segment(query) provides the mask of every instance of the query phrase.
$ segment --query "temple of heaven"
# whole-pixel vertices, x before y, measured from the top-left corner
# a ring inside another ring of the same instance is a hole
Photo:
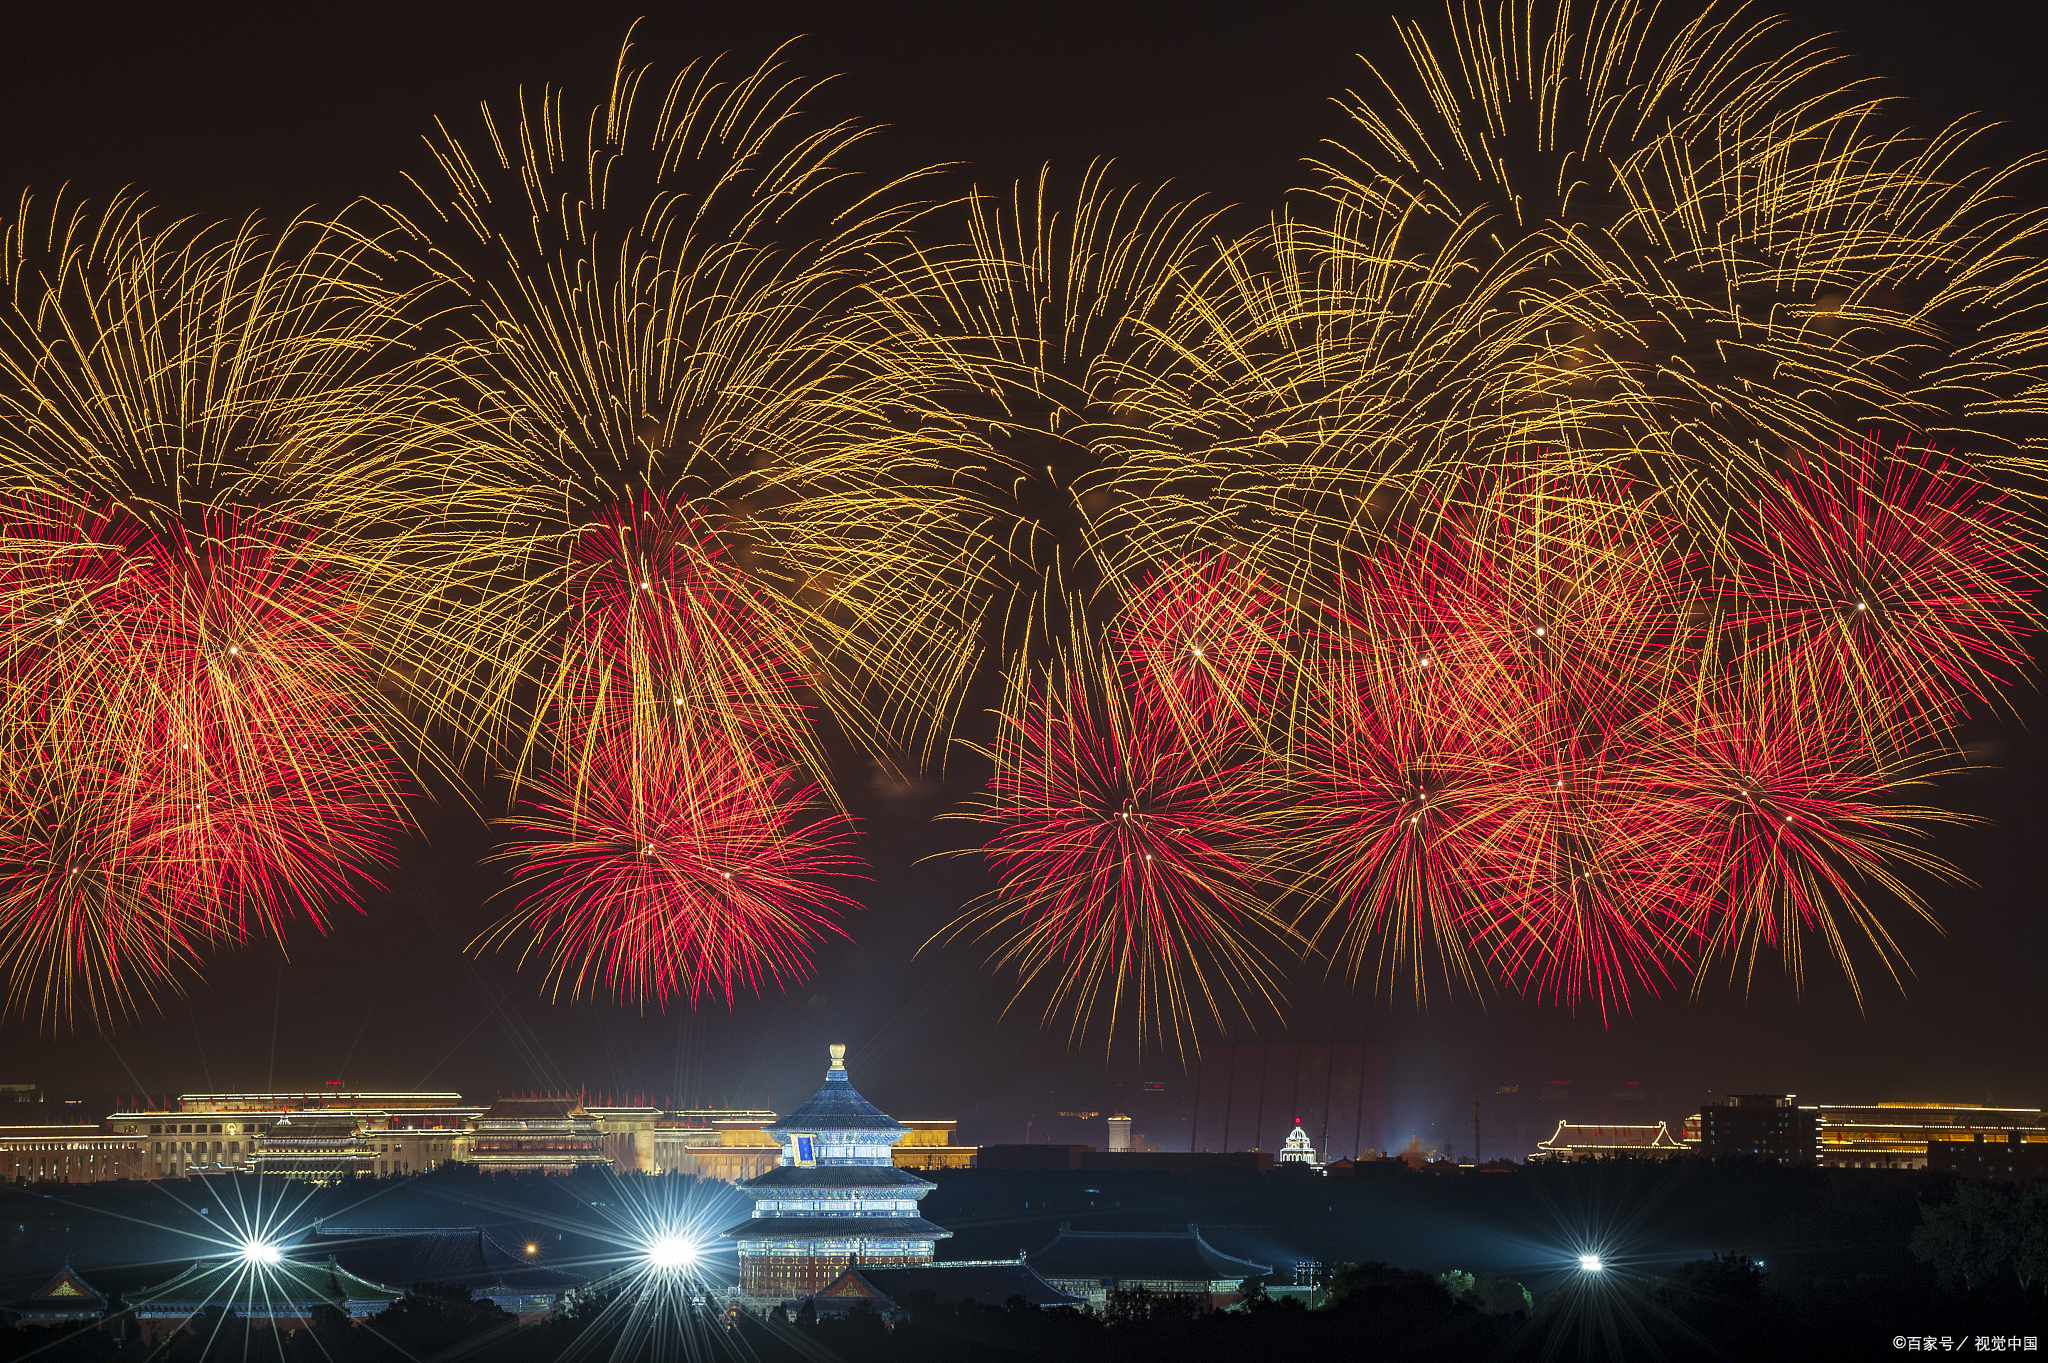
[[[751,1218],[722,1232],[738,1245],[740,1297],[775,1302],[814,1294],[835,1280],[849,1266],[901,1267],[931,1262],[936,1241],[952,1234],[918,1215],[918,1203],[935,1185],[893,1165],[892,1149],[910,1130],[872,1105],[851,1086],[844,1062],[845,1046],[834,1044],[824,1086],[809,1100],[766,1131],[782,1145],[781,1165],[737,1186],[756,1199]]]

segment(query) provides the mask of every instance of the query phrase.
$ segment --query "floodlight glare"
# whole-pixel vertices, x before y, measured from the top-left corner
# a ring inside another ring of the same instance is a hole
[[[281,1252],[277,1246],[261,1241],[250,1241],[243,1244],[240,1255],[244,1262],[253,1265],[275,1265],[281,1261]]]
[[[696,1244],[676,1236],[664,1236],[649,1243],[646,1250],[646,1257],[649,1264],[658,1270],[673,1271],[689,1268],[696,1263],[700,1251]]]
[[[1579,1256],[1579,1266],[1583,1272],[1595,1273],[1603,1271],[1604,1266],[1599,1255],[1590,1253]]]

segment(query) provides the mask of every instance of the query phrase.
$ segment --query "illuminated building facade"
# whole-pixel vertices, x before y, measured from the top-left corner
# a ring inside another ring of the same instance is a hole
[[[1976,1136],[2003,1142],[2011,1132],[2022,1132],[2028,1140],[2048,1142],[2048,1126],[2040,1109],[1917,1102],[1895,1102],[1859,1105],[1821,1104],[1818,1109],[1820,1162],[1827,1167],[1913,1169],[1929,1167],[1930,1141],[1974,1141]]]
[[[2048,1181],[2048,1132],[2012,1129],[2001,1133],[1943,1134],[1931,1136],[1926,1145],[1926,1166],[1933,1171],[1961,1178],[2020,1185]]]
[[[495,1170],[554,1172],[602,1164],[622,1173],[677,1173],[736,1182],[759,1176],[781,1163],[782,1144],[764,1129],[777,1120],[774,1111],[751,1109],[694,1109],[671,1112],[648,1106],[584,1108],[571,1098],[512,1098],[485,1107],[452,1092],[401,1093],[330,1089],[305,1092],[181,1095],[169,1107],[118,1109],[100,1124],[0,1123],[0,1178],[30,1183],[176,1178],[226,1172],[257,1172],[313,1181],[426,1173],[450,1162],[478,1164]],[[949,1144],[953,1122],[915,1123],[921,1167],[967,1167],[975,1150]],[[16,1089],[37,1101],[17,1105],[32,1112],[59,1111],[28,1084],[0,1088],[0,1116],[12,1116],[6,1100]]]
[[[825,1084],[809,1101],[766,1130],[783,1147],[779,1166],[738,1186],[756,1200],[751,1219],[722,1232],[738,1245],[740,1297],[764,1304],[811,1295],[827,1287],[849,1266],[907,1267],[931,1262],[936,1241],[952,1234],[917,1215],[918,1203],[935,1185],[895,1166],[892,1151],[908,1134],[905,1125],[887,1116],[852,1088],[844,1063],[844,1045],[832,1045]]]
[[[1301,1125],[1297,1124],[1284,1143],[1282,1149],[1276,1156],[1276,1162],[1285,1165],[1297,1165],[1320,1170],[1321,1164],[1311,1139]]]
[[[743,1182],[780,1165],[782,1144],[764,1130],[777,1119],[775,1113],[767,1110],[697,1109],[665,1114],[654,1125],[655,1171],[732,1182]]]
[[[1688,1153],[1688,1147],[1672,1137],[1666,1123],[1615,1125],[1572,1124],[1561,1120],[1552,1136],[1539,1144],[1529,1159],[1536,1161],[1559,1162],[1598,1158],[1663,1158]]]
[[[569,1173],[580,1167],[611,1167],[612,1161],[604,1146],[604,1135],[597,1120],[573,1098],[500,1098],[474,1122],[466,1161],[483,1169],[510,1172]]]
[[[303,1171],[315,1167],[293,1153],[311,1150],[305,1122],[317,1118],[324,1129],[343,1121],[351,1124],[353,1137],[347,1160],[334,1160],[334,1170],[376,1175],[423,1172],[463,1156],[469,1124],[486,1109],[463,1103],[461,1094],[449,1092],[391,1093],[332,1089],[307,1092],[180,1095],[175,1110],[117,1110],[103,1124],[109,1133],[140,1138],[143,1170],[135,1177],[168,1178],[232,1169],[257,1170],[269,1132],[288,1120],[298,1129],[282,1133],[272,1152],[278,1173],[295,1161]]]
[[[0,1126],[0,1178],[16,1181],[80,1183],[147,1177],[142,1139],[112,1132],[97,1124]]]
[[[901,1119],[901,1124],[907,1128],[905,1136],[892,1150],[892,1160],[897,1168],[932,1170],[973,1168],[978,1150],[976,1146],[955,1144],[953,1140],[958,1124],[957,1119]]]

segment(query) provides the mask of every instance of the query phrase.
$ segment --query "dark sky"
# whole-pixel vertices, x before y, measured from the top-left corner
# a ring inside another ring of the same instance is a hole
[[[727,50],[748,63],[796,34],[793,68],[841,77],[820,105],[893,126],[867,153],[876,171],[959,160],[984,184],[1110,155],[1135,179],[1166,179],[1261,213],[1303,177],[1297,161],[1341,126],[1328,98],[1358,80],[1357,52],[1396,56],[1388,4],[967,4],[441,5],[425,3],[226,7],[125,3],[15,6],[0,46],[0,191],[50,193],[65,181],[94,198],[132,184],[175,212],[230,218],[398,194],[436,114],[463,126],[479,101],[552,80],[589,102],[600,97],[626,25],[644,12],[637,53],[663,67]],[[967,954],[912,953],[981,884],[973,860],[918,861],[965,830],[931,821],[960,788],[885,801],[851,770],[840,776],[866,820],[875,875],[852,944],[825,949],[816,979],[762,999],[647,1016],[605,1005],[545,1003],[537,973],[461,949],[491,918],[480,828],[441,814],[367,913],[294,938],[289,964],[270,946],[223,955],[185,997],[101,1033],[89,1020],[57,1033],[17,1019],[0,1024],[0,1077],[77,1093],[314,1086],[449,1087],[480,1096],[534,1085],[793,1106],[816,1086],[828,1040],[851,1042],[856,1083],[897,1116],[960,1116],[968,1140],[1013,1140],[1103,1083],[1151,1078],[1184,1092],[1178,1063],[1072,1052],[1029,1011],[999,1021],[1004,994]],[[1658,1117],[1693,1112],[1704,1090],[1793,1090],[1810,1099],[2048,1102],[2048,1053],[2040,1045],[2048,855],[2043,842],[2042,704],[2027,696],[2020,723],[1986,724],[1975,735],[1986,769],[1947,786],[1944,799],[1988,822],[1946,837],[1941,850],[1979,883],[1935,896],[1947,936],[1906,924],[1900,938],[1918,973],[1903,991],[1870,979],[1861,1013],[1830,966],[1816,961],[1802,999],[1772,970],[1748,994],[1718,983],[1691,1002],[1682,987],[1613,1023],[1506,1000],[1415,1006],[1308,974],[1296,983],[1292,1031],[1268,1030],[1271,1041],[1374,1038],[1388,1046],[1390,1137],[1463,1129],[1472,1094],[1560,1078],[1649,1084]],[[2010,124],[1995,141],[2002,155],[2048,144],[2038,3],[1800,5],[1794,27],[1838,33],[1857,73],[1888,75],[1924,123],[1979,109]],[[1054,1123],[1056,1138],[1101,1141],[1101,1132]]]

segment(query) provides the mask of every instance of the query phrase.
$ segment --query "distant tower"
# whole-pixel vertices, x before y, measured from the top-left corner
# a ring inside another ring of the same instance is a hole
[[[1131,1134],[1132,1118],[1119,1113],[1108,1117],[1109,1142],[1108,1149],[1112,1152],[1128,1152],[1131,1148]]]
[[[1475,1167],[1481,1163],[1480,1122],[1480,1099],[1476,1095],[1473,1101],[1473,1163]]]

